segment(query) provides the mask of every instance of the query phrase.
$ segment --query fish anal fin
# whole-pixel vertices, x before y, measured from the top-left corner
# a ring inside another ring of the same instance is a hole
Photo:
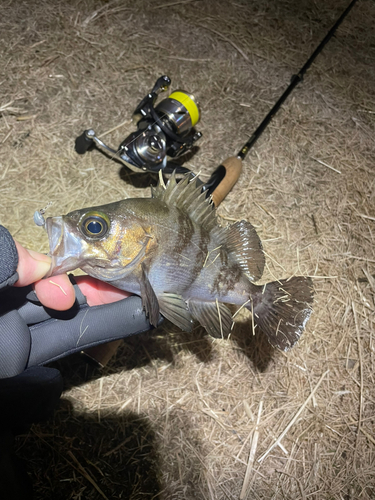
[[[193,326],[193,320],[186,303],[184,299],[179,295],[171,293],[163,293],[158,295],[158,300],[160,307],[160,311],[162,315],[174,324],[180,328],[184,331],[191,331]]]
[[[227,338],[231,330],[233,321],[232,320],[232,315],[228,307],[221,303],[217,302],[203,302],[195,300],[189,300],[188,304],[193,317],[203,326],[210,335],[216,338]]]
[[[143,306],[151,324],[156,327],[159,321],[159,303],[155,293],[149,280],[147,275],[145,263],[142,263],[141,266],[142,271],[142,275],[140,281],[141,294],[142,302]]]
[[[247,221],[241,220],[228,227],[223,235],[225,238],[225,245],[229,256],[237,262],[241,268],[251,281],[256,281],[260,279],[263,273],[265,264],[265,259],[261,241],[254,227]]]
[[[282,350],[287,351],[295,345],[304,331],[307,322],[312,312],[313,294],[313,286],[311,278],[298,276],[286,280],[282,280],[268,283],[259,288],[259,292],[254,296],[253,303],[254,322],[267,337],[272,346]],[[251,311],[251,305],[245,306]]]

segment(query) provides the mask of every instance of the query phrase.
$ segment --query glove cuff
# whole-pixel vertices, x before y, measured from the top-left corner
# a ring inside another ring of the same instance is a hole
[[[17,272],[18,260],[18,254],[16,246],[14,240],[7,229],[4,226],[0,225],[0,290],[13,285],[17,281],[19,277]]]

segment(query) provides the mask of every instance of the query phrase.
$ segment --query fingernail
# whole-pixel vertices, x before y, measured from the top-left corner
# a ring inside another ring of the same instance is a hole
[[[33,259],[39,262],[43,262],[45,263],[47,262],[50,266],[51,262],[51,258],[48,255],[42,254],[38,252],[28,249],[27,248],[28,253],[32,256]]]

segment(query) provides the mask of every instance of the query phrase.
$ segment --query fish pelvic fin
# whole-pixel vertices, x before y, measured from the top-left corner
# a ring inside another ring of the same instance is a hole
[[[158,296],[158,300],[160,305],[160,311],[162,315],[174,324],[180,328],[184,331],[190,332],[193,327],[193,319],[191,315],[187,305],[184,299],[179,295],[171,293],[163,293]]]
[[[233,322],[230,310],[224,304],[217,302],[204,302],[192,300],[189,300],[189,309],[192,315],[206,330],[213,338],[227,338],[231,330]]]
[[[143,262],[141,265],[142,273],[140,281],[140,288],[143,307],[145,312],[148,317],[151,324],[156,327],[159,322],[159,311],[160,313],[159,303],[154,290],[147,276],[146,268]]]
[[[241,220],[228,227],[219,229],[214,232],[217,239],[226,249],[230,258],[238,263],[243,271],[252,282],[259,280],[263,274],[265,263],[265,258],[261,241],[254,227],[248,221]]]
[[[283,280],[268,283],[261,287],[256,287],[260,290],[253,297],[253,302],[246,306],[253,314],[253,321],[266,335],[271,345],[283,351],[287,351],[295,345],[304,331],[307,322],[312,312],[313,294],[313,286],[311,278],[299,276]]]

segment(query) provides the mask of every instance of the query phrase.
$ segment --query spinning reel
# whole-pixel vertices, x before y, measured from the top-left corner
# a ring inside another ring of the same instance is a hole
[[[75,140],[75,148],[77,153],[82,154],[95,146],[103,152],[117,159],[135,172],[157,172],[161,170],[167,174],[174,170],[178,173],[186,173],[190,170],[167,159],[176,158],[186,153],[203,134],[194,130],[194,126],[198,123],[200,116],[198,107],[193,96],[181,90],[175,91],[155,106],[158,96],[169,88],[171,81],[168,76],[161,76],[156,82],[151,92],[140,101],[133,114],[133,119],[137,125],[137,130],[124,139],[116,150],[108,146],[97,137],[95,131],[91,129],[86,130]]]

